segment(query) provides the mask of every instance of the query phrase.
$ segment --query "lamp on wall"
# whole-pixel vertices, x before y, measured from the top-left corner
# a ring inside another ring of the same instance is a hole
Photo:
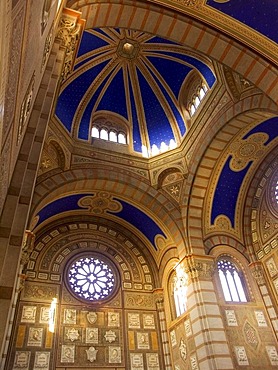
[[[50,332],[54,333],[55,329],[55,322],[56,314],[57,302],[57,298],[53,298],[50,306],[49,315],[49,328],[48,328]]]

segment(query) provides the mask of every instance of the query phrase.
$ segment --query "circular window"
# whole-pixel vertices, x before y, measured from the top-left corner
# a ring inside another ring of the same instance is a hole
[[[77,258],[73,261],[72,261],[67,270],[67,281],[69,288],[74,295],[78,298],[93,302],[100,301],[111,297],[115,291],[116,287],[116,273],[110,262],[101,256],[97,255],[85,255]]]

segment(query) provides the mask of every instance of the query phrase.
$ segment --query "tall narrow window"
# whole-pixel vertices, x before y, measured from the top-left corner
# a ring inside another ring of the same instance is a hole
[[[115,142],[117,142],[117,135],[115,131],[110,131],[109,134],[109,140]]]
[[[99,129],[95,126],[93,126],[92,131],[92,137],[97,138],[99,138]]]
[[[108,131],[105,129],[101,129],[100,134],[100,138],[104,140],[108,140]]]
[[[226,301],[239,302],[247,302],[247,300],[243,285],[242,277],[235,265],[230,261],[226,259],[220,259],[217,264],[218,268],[219,277],[221,282],[222,288],[224,295]]]
[[[118,142],[122,144],[126,144],[127,143],[126,139],[126,135],[123,133],[119,133],[118,136]]]
[[[205,92],[203,88],[201,86],[200,90],[199,95],[200,93],[200,99],[202,100],[204,98],[205,94]]]
[[[195,113],[196,109],[194,105],[192,103],[190,106],[190,114],[191,116]]]
[[[194,104],[196,108],[200,105],[200,100],[198,96],[196,96],[194,100]]]

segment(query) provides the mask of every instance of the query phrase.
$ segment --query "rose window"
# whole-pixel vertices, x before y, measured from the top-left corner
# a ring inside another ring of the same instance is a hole
[[[68,283],[71,290],[74,294],[80,298],[91,301],[98,301],[106,298],[110,296],[113,292],[115,288],[115,275],[109,263],[105,262],[101,258],[93,256],[80,257],[71,264],[68,270]]]

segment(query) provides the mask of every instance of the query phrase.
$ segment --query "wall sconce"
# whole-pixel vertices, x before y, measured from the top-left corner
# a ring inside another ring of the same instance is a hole
[[[49,328],[48,328],[50,332],[54,333],[55,329],[55,322],[56,314],[57,302],[57,298],[53,298],[53,299],[50,306],[49,315]]]

